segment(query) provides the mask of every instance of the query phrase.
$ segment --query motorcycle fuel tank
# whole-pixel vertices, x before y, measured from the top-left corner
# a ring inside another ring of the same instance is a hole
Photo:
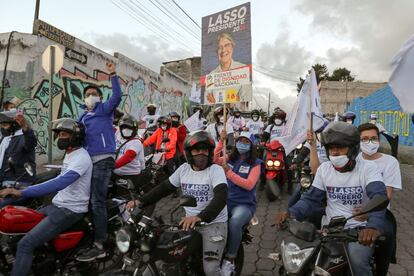
[[[16,206],[6,206],[0,210],[0,232],[8,234],[19,234],[28,232],[35,226],[44,218],[43,214],[32,209],[26,207]]]

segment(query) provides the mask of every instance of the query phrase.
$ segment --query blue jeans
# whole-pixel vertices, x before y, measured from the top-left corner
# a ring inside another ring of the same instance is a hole
[[[252,214],[251,210],[247,206],[243,205],[238,205],[229,210],[228,233],[228,237],[227,250],[226,257],[235,258],[241,242],[243,232],[242,231],[243,226],[249,223],[254,214]]]
[[[39,211],[47,216],[18,242],[16,257],[11,274],[13,276],[17,276],[28,275],[32,264],[33,252],[36,248],[51,240],[59,234],[63,232],[82,218],[84,214],[80,213],[75,213],[65,208],[59,208],[53,205],[49,205],[39,210]]]
[[[111,178],[112,172],[115,166],[115,162],[113,158],[110,157],[99,161],[93,164],[93,168],[91,184],[91,201],[93,217],[93,220],[95,228],[95,236],[94,238],[96,242],[102,242],[106,240],[107,236],[107,212],[106,201],[109,183]]]
[[[348,244],[348,248],[349,256],[354,276],[355,275],[361,275],[368,276],[372,275],[372,269],[370,263],[370,261],[374,253],[374,248],[367,246],[362,245],[356,242],[353,242]]]

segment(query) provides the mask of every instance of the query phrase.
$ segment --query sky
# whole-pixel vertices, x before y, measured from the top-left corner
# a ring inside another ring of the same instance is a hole
[[[386,82],[391,72],[390,62],[401,46],[414,32],[414,1],[408,0],[251,0],[253,76],[254,99],[252,105],[266,109],[270,92],[271,98],[271,107],[280,106],[288,109],[296,99],[296,82],[299,77],[304,77],[312,65],[318,62],[326,64],[330,72],[339,67],[347,67],[357,80]],[[119,52],[158,72],[162,62],[200,55],[201,49],[201,32],[198,26],[194,23],[170,0],[41,0],[39,18],[109,53]],[[2,5],[2,15],[0,19],[0,33],[14,30],[31,34],[35,0],[0,0],[8,3]],[[202,17],[247,2],[235,0],[174,0],[200,26]]]

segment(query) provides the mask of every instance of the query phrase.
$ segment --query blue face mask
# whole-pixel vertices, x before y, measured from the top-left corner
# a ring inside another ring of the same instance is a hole
[[[236,145],[236,147],[238,151],[240,154],[244,154],[250,151],[251,149],[251,145],[249,144],[245,144],[241,142],[237,142]]]

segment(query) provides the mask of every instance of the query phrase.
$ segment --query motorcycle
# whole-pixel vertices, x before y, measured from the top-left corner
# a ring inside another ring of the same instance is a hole
[[[117,206],[108,205],[108,230],[109,236],[108,241],[105,247],[107,253],[106,257],[90,263],[80,262],[76,261],[76,257],[83,250],[89,248],[93,239],[93,229],[91,215],[87,215],[68,230],[58,235],[51,241],[36,249],[34,253],[32,268],[33,275],[68,275],[103,272],[114,267],[118,266],[121,261],[121,255],[115,246],[114,238],[115,229],[119,228],[121,224],[118,214]],[[21,238],[32,229],[44,218],[43,214],[33,209],[26,207],[9,205],[0,210],[0,238],[2,250],[0,252],[0,275],[9,275],[14,262],[18,243]]]
[[[278,140],[274,140],[267,144],[266,144],[265,167],[266,172],[265,175],[265,192],[267,197],[269,201],[273,201],[277,199],[280,195],[287,177],[286,173],[285,162],[285,155],[283,146]]]
[[[179,276],[190,275],[204,275],[202,259],[202,239],[201,234],[197,232],[197,228],[206,224],[202,222],[197,223],[194,230],[186,231],[182,230],[181,227],[175,224],[167,224],[159,217],[153,219],[143,214],[142,208],[136,207],[132,212],[129,221],[117,232],[116,239],[116,243],[119,249],[124,255],[123,259],[124,263],[121,269],[110,271],[104,274],[105,276],[126,275],[175,275]],[[235,262],[236,270],[235,275],[240,275],[243,267],[244,253],[244,249],[243,244],[249,244],[252,240],[247,227],[245,225],[242,239]],[[181,196],[179,205],[171,212],[170,217],[172,222],[173,216],[179,207],[193,207],[197,204],[195,198],[190,196]]]
[[[383,210],[387,207],[389,201],[386,196],[377,196],[372,199],[362,208],[361,212],[348,218],[341,216],[334,217],[330,220],[329,224],[320,231],[312,224],[308,222],[299,222],[295,220],[291,220],[285,223],[284,227],[288,229],[291,235],[283,240],[280,247],[283,264],[279,270],[279,275],[355,275],[350,265],[349,253],[347,249],[347,244],[351,242],[358,242],[359,229],[345,229],[346,222],[352,218],[371,212]],[[373,257],[372,262],[372,266],[375,276],[375,263]],[[377,241],[384,242],[385,238],[382,235]]]

